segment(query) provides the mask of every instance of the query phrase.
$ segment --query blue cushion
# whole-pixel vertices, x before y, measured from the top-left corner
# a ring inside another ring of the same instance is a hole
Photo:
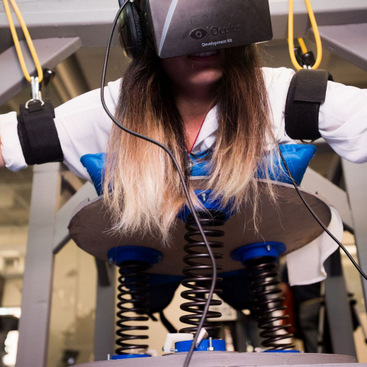
[[[87,154],[82,156],[80,160],[83,165],[87,170],[93,183],[98,195],[101,195],[103,191],[103,180],[104,172],[106,161],[106,153],[100,153],[96,154]]]
[[[282,144],[280,148],[291,174],[296,183],[300,184],[309,163],[309,162],[316,152],[316,147],[312,145],[298,144]],[[106,159],[106,153],[99,153],[97,154],[87,154],[81,157],[81,162],[86,168],[97,191],[98,195],[102,194],[104,170]],[[192,176],[203,176],[207,175],[209,168],[206,160],[207,152],[204,152],[197,155],[192,155],[191,158],[193,160],[194,164],[192,171]],[[283,162],[281,162],[282,169],[280,169],[277,159],[275,159],[274,162],[273,172],[269,172],[270,179],[281,182],[292,183],[284,167]],[[257,174],[257,178],[265,178],[266,176],[264,170],[259,167]]]
[[[279,146],[282,154],[287,165],[290,173],[294,181],[299,185],[302,180],[309,163],[316,151],[316,147],[314,145],[306,144],[284,144]],[[280,163],[282,168],[280,168],[277,158],[274,158],[274,163],[273,170],[268,172],[270,179],[275,181],[288,183],[292,183],[291,179],[286,171],[282,160]],[[266,176],[264,171],[260,166],[257,173],[257,178],[265,178]]]

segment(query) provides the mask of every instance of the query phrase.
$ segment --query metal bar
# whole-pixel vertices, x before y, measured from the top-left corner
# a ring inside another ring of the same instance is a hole
[[[367,181],[367,163],[361,164],[354,164],[343,159],[342,161],[344,176],[354,224],[354,234],[356,242],[359,264],[364,271],[367,272],[367,228],[366,224],[367,218],[367,197],[366,193]],[[362,287],[366,306],[367,304],[367,281],[362,279]]]
[[[328,317],[331,340],[332,341],[333,353],[348,355],[356,357],[356,352],[353,335],[353,326],[350,307],[342,269],[339,250],[337,251],[329,257],[325,263],[325,267],[328,275],[325,281],[325,290],[326,310]]]
[[[60,176],[59,171],[60,163],[51,163],[40,166],[35,166],[34,170],[31,203],[27,250],[26,256],[21,309],[22,311],[19,327],[19,337],[16,367],[23,367],[35,366],[40,367],[46,367],[49,329],[49,322],[53,273],[53,259],[52,246],[54,235],[55,213],[57,209],[60,190]]]
[[[4,103],[27,86],[28,82],[26,81],[20,68],[19,62],[14,47],[11,47],[0,54],[0,65],[5,66],[0,68],[0,78],[1,82],[0,87],[0,105]],[[38,39],[34,40],[34,46],[37,51],[40,62],[43,67],[50,68],[54,67],[81,47],[81,40],[77,37],[72,38],[58,38]],[[23,51],[26,64],[30,73],[33,74],[35,70],[34,64],[28,52],[26,44],[22,40],[21,47]]]
[[[96,260],[98,274],[97,297],[96,304],[95,327],[94,354],[95,361],[100,361],[107,360],[108,354],[113,354],[114,342],[114,333],[115,327],[114,322],[115,318],[114,315],[116,294],[115,296],[115,266],[110,266],[100,260]]]
[[[327,202],[331,205],[336,208],[343,221],[349,228],[353,228],[353,222],[347,195],[346,192],[313,170],[308,168],[304,176],[302,183],[302,187],[311,192],[319,194],[321,197],[325,198]]]
[[[337,25],[327,26],[323,26],[319,27],[319,30],[322,41],[323,47],[327,49],[362,69],[367,71],[367,23],[360,24]]]
[[[77,205],[87,198],[92,199],[96,197],[96,191],[91,183],[87,182],[71,197],[55,215],[55,231],[53,243],[54,248],[53,249],[54,254],[58,253],[69,239],[69,235],[68,226]]]

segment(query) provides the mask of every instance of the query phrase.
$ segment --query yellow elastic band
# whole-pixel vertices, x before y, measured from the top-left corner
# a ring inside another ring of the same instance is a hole
[[[18,7],[15,0],[10,0],[11,4],[18,19],[29,49],[35,65],[37,72],[38,76],[38,80],[40,83],[43,79],[43,71],[41,66],[35,49],[31,38],[26,25]],[[12,36],[15,48],[17,53],[21,68],[26,79],[31,83],[31,77],[27,69],[24,59],[22,51],[20,45],[18,37],[12,17],[9,5],[8,0],[3,0],[5,10]]]
[[[307,48],[303,39],[304,38],[299,38],[297,39],[300,47],[303,54],[307,53]]]
[[[322,57],[322,46],[321,39],[318,28],[316,20],[309,0],[305,0],[306,5],[309,17],[314,34],[316,43],[317,55],[315,63],[312,67],[312,69],[317,69],[321,63]],[[295,56],[294,51],[294,43],[293,38],[294,40],[293,29],[294,28],[293,21],[294,20],[293,13],[294,13],[293,0],[289,0],[288,28],[288,43],[289,53],[292,63],[297,70],[299,70],[303,68],[298,62]],[[302,52],[305,53],[308,51],[302,39],[298,39]]]

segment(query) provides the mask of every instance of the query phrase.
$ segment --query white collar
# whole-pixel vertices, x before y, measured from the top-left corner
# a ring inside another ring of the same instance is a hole
[[[216,139],[216,134],[218,127],[218,121],[217,106],[214,106],[208,113],[205,119],[198,136],[194,146],[191,153],[197,153],[201,151],[207,150],[213,146]]]

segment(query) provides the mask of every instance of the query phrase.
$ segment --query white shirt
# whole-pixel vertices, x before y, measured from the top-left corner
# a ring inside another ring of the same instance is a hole
[[[319,116],[319,131],[328,144],[342,157],[356,163],[367,161],[367,90],[360,89],[329,81],[328,83],[325,102],[321,104]],[[101,105],[99,90],[94,90],[69,101],[55,110],[55,122],[65,159],[64,163],[68,166],[71,171],[83,178],[90,180],[88,173],[80,162],[80,157],[86,154],[105,152],[112,123]],[[322,280],[326,275],[322,265],[325,259],[336,249],[336,244],[324,233],[310,244],[290,254],[288,263],[289,279],[292,284],[304,284]],[[293,141],[285,134],[284,112],[287,93],[291,79],[294,74],[294,70],[283,68],[263,68],[265,83],[269,98],[271,118],[274,136],[279,143],[285,143]],[[17,120],[15,111],[4,115],[0,115],[0,133],[3,157],[7,168],[16,171],[26,167],[17,132]],[[193,149],[196,152],[208,149],[214,144],[216,138],[217,124],[216,107],[208,113]],[[111,112],[115,112],[118,100],[120,81],[110,82],[105,89],[105,100]],[[337,214],[333,210],[333,219],[329,227],[333,229],[335,235],[340,239],[342,232],[342,224]],[[311,266],[304,266],[306,262]],[[304,269],[304,275],[300,269]]]
[[[342,157],[353,162],[359,163],[367,161],[367,90],[344,85],[329,81],[327,89],[325,102],[320,106],[319,125],[319,131],[328,144]],[[106,151],[108,137],[112,122],[106,114],[101,104],[99,90],[94,90],[68,101],[55,109],[55,122],[65,158],[65,163],[71,171],[88,180],[89,176],[79,160],[82,155],[98,153]],[[265,83],[269,98],[274,135],[279,143],[292,142],[285,132],[284,123],[284,113],[285,103],[290,81],[294,73],[292,69],[280,68],[263,68]],[[15,111],[4,115],[0,115],[0,132],[3,158],[8,169],[15,171],[26,167],[17,132],[17,121]],[[207,149],[213,145],[216,137],[217,123],[216,112],[214,108],[207,116],[194,147],[194,152]],[[118,100],[120,80],[109,83],[105,90],[105,98],[110,111],[114,113]]]

